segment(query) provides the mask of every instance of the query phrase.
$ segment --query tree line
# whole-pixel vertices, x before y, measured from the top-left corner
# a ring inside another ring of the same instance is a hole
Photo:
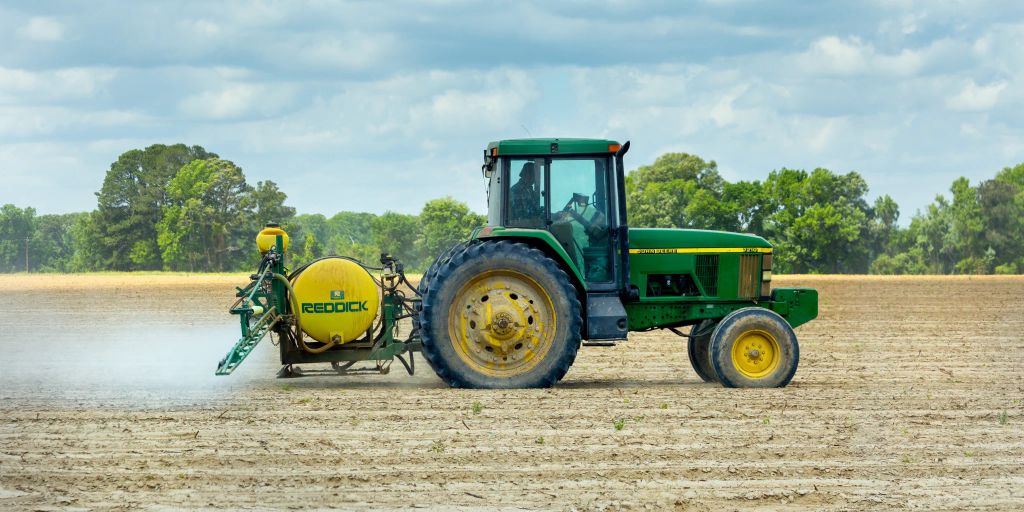
[[[627,175],[627,201],[630,225],[693,228],[749,232],[762,235],[775,245],[774,269],[781,273],[928,274],[1024,274],[1024,164],[1002,169],[995,177],[972,186],[963,176],[952,183],[950,199],[940,194],[925,210],[915,213],[906,229],[897,225],[900,213],[897,203],[887,194],[867,202],[868,183],[856,172],[840,174],[821,168],[810,171],[783,168],[770,172],[766,180],[729,183],[720,176],[715,162],[684,153],[669,153]]]
[[[287,197],[272,180],[249,184],[240,167],[199,146],[156,145],[124,152],[110,167],[98,192],[96,209],[90,212],[39,216],[32,207],[20,208],[11,204],[0,207],[0,272],[36,271],[49,272],[124,271],[160,270],[198,272],[249,271],[258,261],[253,237],[267,222],[278,222],[291,236],[290,262],[295,266],[327,254],[348,254],[373,265],[383,251],[399,256],[414,270],[424,268],[441,249],[467,237],[472,229],[484,223],[484,217],[470,211],[466,205],[448,197],[427,202],[418,216],[389,212],[382,215],[343,211],[329,218],[319,214],[296,215],[296,209],[285,204]]]
[[[418,214],[341,212],[329,217],[319,214],[297,214],[275,182],[268,180],[249,185],[240,167],[201,147],[176,144],[129,150],[112,163],[98,192],[96,210],[81,213],[38,215],[32,207],[0,206],[0,272],[36,271],[57,272],[162,270],[198,272],[251,270],[258,258],[252,238],[267,221],[279,222],[291,236],[291,260],[294,266],[328,254],[343,254],[374,264],[382,251],[399,256],[411,270],[423,270],[435,256],[485,222],[485,218],[451,197],[429,200]],[[899,206],[887,195],[869,203],[867,182],[856,172],[840,174],[821,168],[810,171],[783,168],[771,172],[765,180],[729,182],[722,178],[715,162],[684,153],[669,153],[627,175],[627,203],[630,226],[712,229],[757,233],[776,244],[775,271],[782,273],[875,273],[879,274],[1024,273],[1024,164],[1003,169],[992,179],[973,185],[964,177],[953,182],[949,199],[940,194],[925,210],[915,214],[906,228],[898,226]]]

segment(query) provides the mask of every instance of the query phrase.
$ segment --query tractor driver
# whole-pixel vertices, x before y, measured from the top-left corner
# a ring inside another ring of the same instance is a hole
[[[519,179],[510,189],[510,220],[517,221],[526,221],[535,220],[539,222],[543,216],[543,207],[541,203],[539,187],[537,183],[536,171],[534,162],[525,162],[520,170]]]
[[[607,236],[607,220],[604,214],[591,204],[590,198],[587,194],[574,193],[564,209],[556,214],[554,221],[571,222],[578,224],[579,230],[574,230],[574,237],[581,247],[587,247],[601,242],[601,239]],[[586,234],[586,238],[577,235],[582,235]]]

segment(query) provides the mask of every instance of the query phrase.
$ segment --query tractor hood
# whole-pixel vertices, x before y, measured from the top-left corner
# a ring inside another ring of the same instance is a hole
[[[629,228],[629,244],[631,249],[705,248],[772,248],[771,244],[761,237],[756,235],[717,231],[689,229],[636,228]]]

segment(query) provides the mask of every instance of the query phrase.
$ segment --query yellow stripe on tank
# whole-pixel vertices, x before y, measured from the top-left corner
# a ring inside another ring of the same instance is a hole
[[[759,253],[772,254],[772,248],[630,248],[629,254],[684,254],[707,253]]]

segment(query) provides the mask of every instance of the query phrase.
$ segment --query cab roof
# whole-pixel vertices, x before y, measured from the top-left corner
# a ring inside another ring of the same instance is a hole
[[[619,149],[620,145],[617,141],[606,139],[559,138],[533,138],[529,139],[510,139],[490,142],[487,147],[487,155],[538,155],[561,154],[580,154],[613,153]]]

